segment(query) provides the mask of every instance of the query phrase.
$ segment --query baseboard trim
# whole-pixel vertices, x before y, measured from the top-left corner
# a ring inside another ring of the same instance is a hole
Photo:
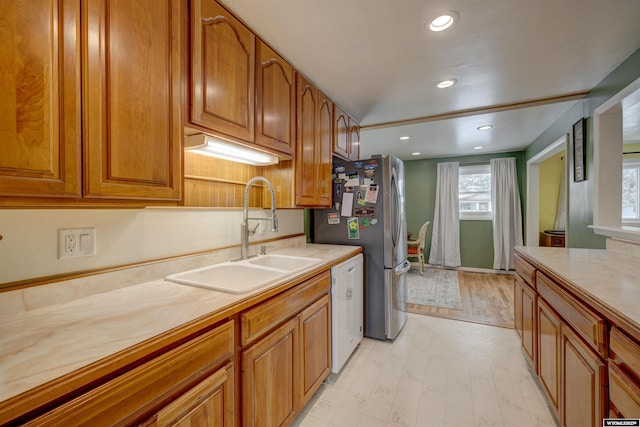
[[[445,267],[427,264],[425,264],[425,268],[435,268],[453,270],[482,273],[499,274],[513,275],[516,271],[510,271],[491,269],[482,268],[468,267]]]

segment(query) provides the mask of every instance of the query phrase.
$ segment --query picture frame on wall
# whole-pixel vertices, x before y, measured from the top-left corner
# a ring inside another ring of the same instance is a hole
[[[580,182],[586,180],[586,173],[585,169],[586,161],[586,118],[582,118],[573,125],[573,148],[574,170],[574,182]]]

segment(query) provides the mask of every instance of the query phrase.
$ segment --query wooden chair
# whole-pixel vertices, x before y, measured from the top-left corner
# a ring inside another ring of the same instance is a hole
[[[431,222],[427,221],[421,226],[417,240],[408,240],[407,245],[407,252],[408,258],[417,258],[419,266],[420,274],[424,274],[424,263],[425,265],[424,250],[427,231]]]

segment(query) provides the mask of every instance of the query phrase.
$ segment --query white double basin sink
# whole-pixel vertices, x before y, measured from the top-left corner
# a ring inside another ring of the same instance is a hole
[[[257,290],[323,262],[322,259],[284,255],[271,254],[269,255],[262,255],[244,260],[225,262],[166,276],[165,280],[184,285],[199,287],[226,293],[237,294],[242,294]]]

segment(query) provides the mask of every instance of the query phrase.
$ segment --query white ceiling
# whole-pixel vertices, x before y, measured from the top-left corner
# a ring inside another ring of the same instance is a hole
[[[640,0],[222,0],[226,5],[362,125],[361,152],[363,158],[375,153],[392,153],[404,159],[415,159],[411,152],[422,152],[418,158],[497,152],[524,149],[577,100],[513,109],[513,104],[589,91],[640,46]],[[448,30],[435,34],[425,29],[425,24],[442,11],[456,11],[460,19]],[[433,120],[448,114],[483,109],[493,112],[443,120]],[[425,123],[371,128],[366,127],[419,118],[429,118]],[[449,89],[436,89],[435,82],[452,77],[459,82]],[[478,125],[492,123],[493,129],[482,132],[476,130]],[[409,143],[398,140],[403,135],[411,136]],[[506,111],[495,111],[492,107],[505,106]],[[484,145],[484,150],[474,151],[476,145]]]

